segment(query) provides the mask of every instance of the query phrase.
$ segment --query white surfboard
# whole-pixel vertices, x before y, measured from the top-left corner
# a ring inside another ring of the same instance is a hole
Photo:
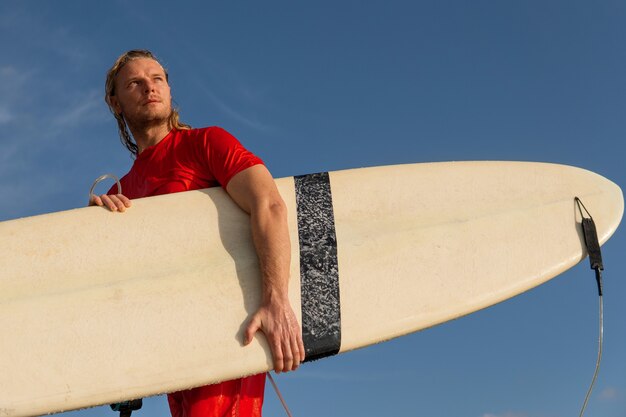
[[[170,392],[265,371],[271,368],[270,353],[261,334],[249,347],[242,347],[242,328],[258,306],[260,282],[255,252],[250,241],[249,219],[220,188],[138,199],[126,213],[112,213],[96,206],[0,223],[0,353],[0,416],[40,415]],[[586,255],[575,196],[580,198],[594,218],[602,244],[615,232],[624,211],[621,189],[601,176],[578,168],[551,164],[506,162],[461,162],[403,165],[342,171],[276,180],[288,207],[292,249],[290,298],[302,321],[308,359],[317,358],[373,344],[448,321],[510,298],[544,282],[580,262]]]

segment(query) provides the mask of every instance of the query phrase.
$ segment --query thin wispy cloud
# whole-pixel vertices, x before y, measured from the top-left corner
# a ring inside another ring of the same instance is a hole
[[[10,121],[14,119],[14,115],[6,108],[4,107],[0,107],[0,125],[6,124],[10,122]]]
[[[265,133],[274,131],[275,128],[256,119],[242,112],[237,110],[232,106],[228,104],[216,94],[211,89],[207,87],[203,81],[196,79],[196,83],[199,88],[209,99],[212,104],[221,112],[225,115],[246,126]]]
[[[79,91],[74,94],[74,97],[68,107],[57,113],[51,115],[51,122],[55,127],[62,128],[75,127],[88,122],[109,120],[101,95],[99,90],[95,89],[83,92]]]
[[[5,124],[17,118],[17,109],[21,106],[27,103],[28,98],[30,95],[26,87],[34,77],[35,71],[27,69],[22,69],[14,65],[0,66],[0,123]]]
[[[240,97],[247,102],[254,105],[261,105],[267,103],[268,98],[270,89],[268,87],[264,88],[251,88],[249,85],[239,84],[235,90]]]
[[[34,71],[20,71],[17,67],[10,65],[0,66],[0,79],[3,83],[0,87],[4,91],[10,91],[21,87],[27,79],[28,80],[31,76]],[[8,82],[10,84],[5,84]]]
[[[92,58],[90,45],[86,39],[81,37],[77,37],[66,28],[58,28],[52,32],[52,34],[47,42],[42,42],[40,46],[47,47],[52,47],[54,52],[62,58],[65,66],[68,63],[75,65],[81,65],[91,61]]]
[[[605,387],[599,394],[599,398],[601,401],[608,402],[620,399],[622,397],[621,392],[620,390],[614,387]]]

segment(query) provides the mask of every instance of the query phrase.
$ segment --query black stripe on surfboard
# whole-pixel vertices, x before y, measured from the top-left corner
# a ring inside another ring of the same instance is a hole
[[[341,345],[341,332],[337,243],[329,174],[319,173],[294,177],[296,196],[298,229],[300,252],[302,331],[306,355],[306,362],[337,354]]]

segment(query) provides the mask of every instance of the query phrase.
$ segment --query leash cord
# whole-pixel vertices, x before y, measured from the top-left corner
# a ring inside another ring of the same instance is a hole
[[[267,375],[279,399],[286,413],[289,417],[293,417],[280,391],[271,374],[268,371]]]
[[[601,294],[599,297],[599,330],[598,349],[598,353],[595,370],[592,381],[587,393],[579,415],[579,417],[583,417],[584,414],[598,376],[600,365],[602,357],[603,347],[603,298]]]

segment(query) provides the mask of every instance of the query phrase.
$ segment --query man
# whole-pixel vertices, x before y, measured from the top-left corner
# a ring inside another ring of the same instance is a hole
[[[290,248],[285,206],[270,174],[260,159],[249,152],[230,134],[217,127],[193,129],[179,121],[178,112],[173,108],[167,73],[151,52],[144,50],[132,50],[121,55],[107,74],[105,100],[117,121],[122,141],[136,158],[131,169],[121,180],[123,194],[113,194],[114,187],[105,195],[91,197],[90,205],[104,206],[113,211],[123,212],[131,206],[131,199],[221,185],[235,202],[250,215],[252,236],[259,260],[262,278],[262,305],[246,326],[244,344],[248,346],[257,330],[263,331],[272,350],[274,371],[278,372],[295,370],[304,359],[304,348],[298,323],[288,299]],[[261,416],[265,379],[264,374],[167,395],[173,417]]]

